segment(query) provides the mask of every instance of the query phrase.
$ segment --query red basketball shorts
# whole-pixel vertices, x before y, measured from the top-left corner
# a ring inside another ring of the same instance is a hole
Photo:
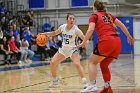
[[[119,56],[121,49],[121,42],[120,38],[116,35],[115,36],[111,35],[112,36],[105,36],[100,39],[99,40],[93,52],[93,54],[95,54],[101,56],[109,57],[116,58]]]

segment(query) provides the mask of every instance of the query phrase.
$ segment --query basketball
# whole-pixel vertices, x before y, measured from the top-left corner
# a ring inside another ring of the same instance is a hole
[[[41,46],[45,46],[48,42],[48,39],[45,34],[40,34],[38,35],[37,36],[36,41],[37,45]]]

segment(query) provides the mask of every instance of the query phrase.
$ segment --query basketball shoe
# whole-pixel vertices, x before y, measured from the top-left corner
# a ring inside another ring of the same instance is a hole
[[[55,86],[59,84],[60,81],[59,78],[55,78],[57,79],[53,79],[50,83],[48,87],[50,88],[54,88]]]
[[[102,90],[98,93],[113,93],[111,86],[107,87],[109,88],[105,88],[104,86],[103,90]]]
[[[91,92],[99,90],[98,89],[96,85],[97,84],[91,85],[91,84],[84,89],[79,92]]]
[[[88,87],[88,83],[83,83],[83,89],[86,89]]]
[[[82,78],[83,84],[83,89],[86,89],[88,86],[87,79],[86,78]]]

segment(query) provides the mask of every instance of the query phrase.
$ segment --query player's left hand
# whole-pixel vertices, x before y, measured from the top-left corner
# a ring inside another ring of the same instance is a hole
[[[134,39],[130,36],[128,36],[127,39],[129,44],[132,45],[134,44]]]
[[[80,47],[84,48],[86,44],[87,46],[88,42],[87,40],[86,42],[82,42],[80,45],[76,46],[76,48],[80,48]]]

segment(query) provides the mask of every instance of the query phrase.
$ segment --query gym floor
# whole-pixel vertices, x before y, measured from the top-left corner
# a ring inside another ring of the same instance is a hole
[[[80,93],[80,91],[82,88],[82,84],[81,79],[75,67],[72,63],[73,62],[64,62],[66,63],[62,63],[58,66],[59,76],[61,79],[61,81],[59,85],[54,88],[48,88],[48,85],[51,79],[50,70],[50,66],[47,64],[41,66],[22,68],[24,69],[5,70],[0,71],[0,93]],[[114,92],[112,93],[140,93],[140,67],[139,69],[140,65],[139,59],[140,61],[140,56],[124,55],[120,55],[119,59],[118,60],[114,60],[110,67],[112,75],[112,77],[111,84]],[[99,89],[99,90],[95,92],[91,92],[93,93],[97,93],[102,89],[104,84],[99,66],[98,68],[97,84]],[[83,59],[81,62],[82,66],[83,66],[88,80],[89,80],[88,73],[88,59]],[[7,66],[1,66],[0,68],[7,68]],[[41,62],[40,64],[44,63],[48,63],[46,62]],[[16,65],[10,65],[11,67]]]

